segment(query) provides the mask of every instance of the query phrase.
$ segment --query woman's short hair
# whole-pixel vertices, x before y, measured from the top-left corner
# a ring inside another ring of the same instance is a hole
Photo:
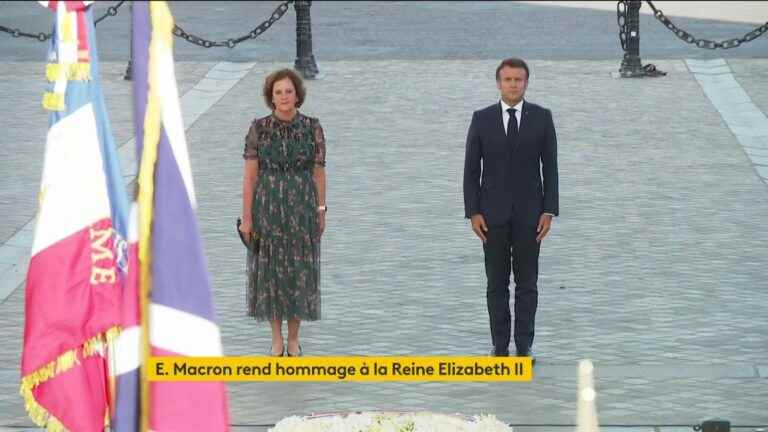
[[[306,95],[306,91],[301,78],[294,70],[285,68],[273,72],[266,77],[263,88],[263,96],[268,107],[272,109],[276,108],[273,102],[273,89],[276,82],[284,79],[289,78],[293,84],[296,94],[297,99],[296,106],[298,109],[303,104]]]

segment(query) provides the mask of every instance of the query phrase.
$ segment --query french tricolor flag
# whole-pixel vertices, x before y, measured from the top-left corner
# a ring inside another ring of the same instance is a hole
[[[46,75],[50,83],[44,98],[44,107],[51,111],[39,195],[39,205],[25,292],[25,322],[21,369],[21,393],[30,416],[35,423],[50,430],[103,431],[110,419],[110,401],[113,394],[110,380],[111,344],[116,338],[122,321],[121,306],[125,285],[131,270],[127,249],[128,202],[101,90],[94,24],[90,2],[47,2],[47,7],[55,11],[54,29],[48,53]]]
[[[228,406],[225,385],[220,382],[153,382],[145,384],[139,373],[146,360],[142,354],[142,334],[148,335],[149,354],[157,356],[222,356],[220,333],[214,314],[210,281],[195,212],[196,202],[175,77],[173,53],[173,19],[165,1],[133,2],[133,84],[135,135],[140,166],[135,230],[130,231],[138,241],[140,268],[138,301],[125,300],[124,314],[126,326],[118,343],[117,354],[118,388],[114,427],[117,432],[142,430],[163,431],[223,431],[229,428]]]

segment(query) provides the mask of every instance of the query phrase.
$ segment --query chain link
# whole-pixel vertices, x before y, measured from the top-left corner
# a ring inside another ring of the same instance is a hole
[[[208,40],[188,32],[178,25],[173,28],[173,34],[191,43],[205,48],[220,47],[234,48],[238,44],[246,40],[252,39],[256,38],[267,30],[276,22],[282,18],[289,9],[289,5],[295,0],[287,0],[278,6],[272,13],[269,18],[256,27],[247,34],[237,38],[231,38],[224,41],[217,42]]]
[[[740,38],[731,39],[720,42],[706,39],[699,39],[682,29],[676,26],[668,17],[664,15],[662,11],[656,8],[652,1],[646,0],[653,11],[655,17],[679,38],[687,43],[696,45],[697,47],[707,49],[728,49],[737,47],[746,42],[751,41],[763,35],[768,29],[768,22],[752,30]]]
[[[617,20],[619,28],[619,38],[622,50],[626,52],[627,48],[627,37],[628,33],[627,28],[627,13],[628,5],[626,0],[619,0],[617,3]]]
[[[95,20],[94,24],[96,25],[103,20],[109,16],[116,16],[120,7],[125,1],[126,0],[121,0],[115,5],[108,8],[106,13],[96,20]]]
[[[10,34],[13,38],[26,37],[36,39],[41,42],[43,42],[47,40],[51,37],[51,33],[44,33],[42,32],[35,34],[24,32],[17,28],[13,29],[0,25],[0,32],[4,32]]]
[[[17,28],[13,29],[0,25],[0,32],[4,32],[10,34],[13,38],[26,37],[36,39],[40,42],[44,42],[51,38],[52,34],[48,33],[40,32],[36,34],[24,32]],[[95,20],[94,25],[98,24],[107,17],[117,15],[119,9],[126,0],[121,0],[116,4],[108,8],[106,13],[99,18]]]

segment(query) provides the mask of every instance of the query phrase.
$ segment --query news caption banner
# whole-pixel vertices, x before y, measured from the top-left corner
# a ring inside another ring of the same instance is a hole
[[[465,357],[451,356],[429,357],[263,357],[150,357],[148,367],[149,381],[359,381],[531,381],[533,377],[531,357]]]

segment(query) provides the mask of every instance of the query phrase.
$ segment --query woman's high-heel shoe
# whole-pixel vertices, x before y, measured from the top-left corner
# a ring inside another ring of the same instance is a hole
[[[287,347],[284,347],[283,351],[278,354],[273,353],[270,346],[270,349],[267,351],[269,352],[269,356],[276,357],[282,357],[286,355],[287,351]]]
[[[301,357],[303,354],[302,348],[300,344],[299,346],[299,352],[295,354],[291,354],[290,351],[289,352],[286,346],[286,355],[289,357]]]

